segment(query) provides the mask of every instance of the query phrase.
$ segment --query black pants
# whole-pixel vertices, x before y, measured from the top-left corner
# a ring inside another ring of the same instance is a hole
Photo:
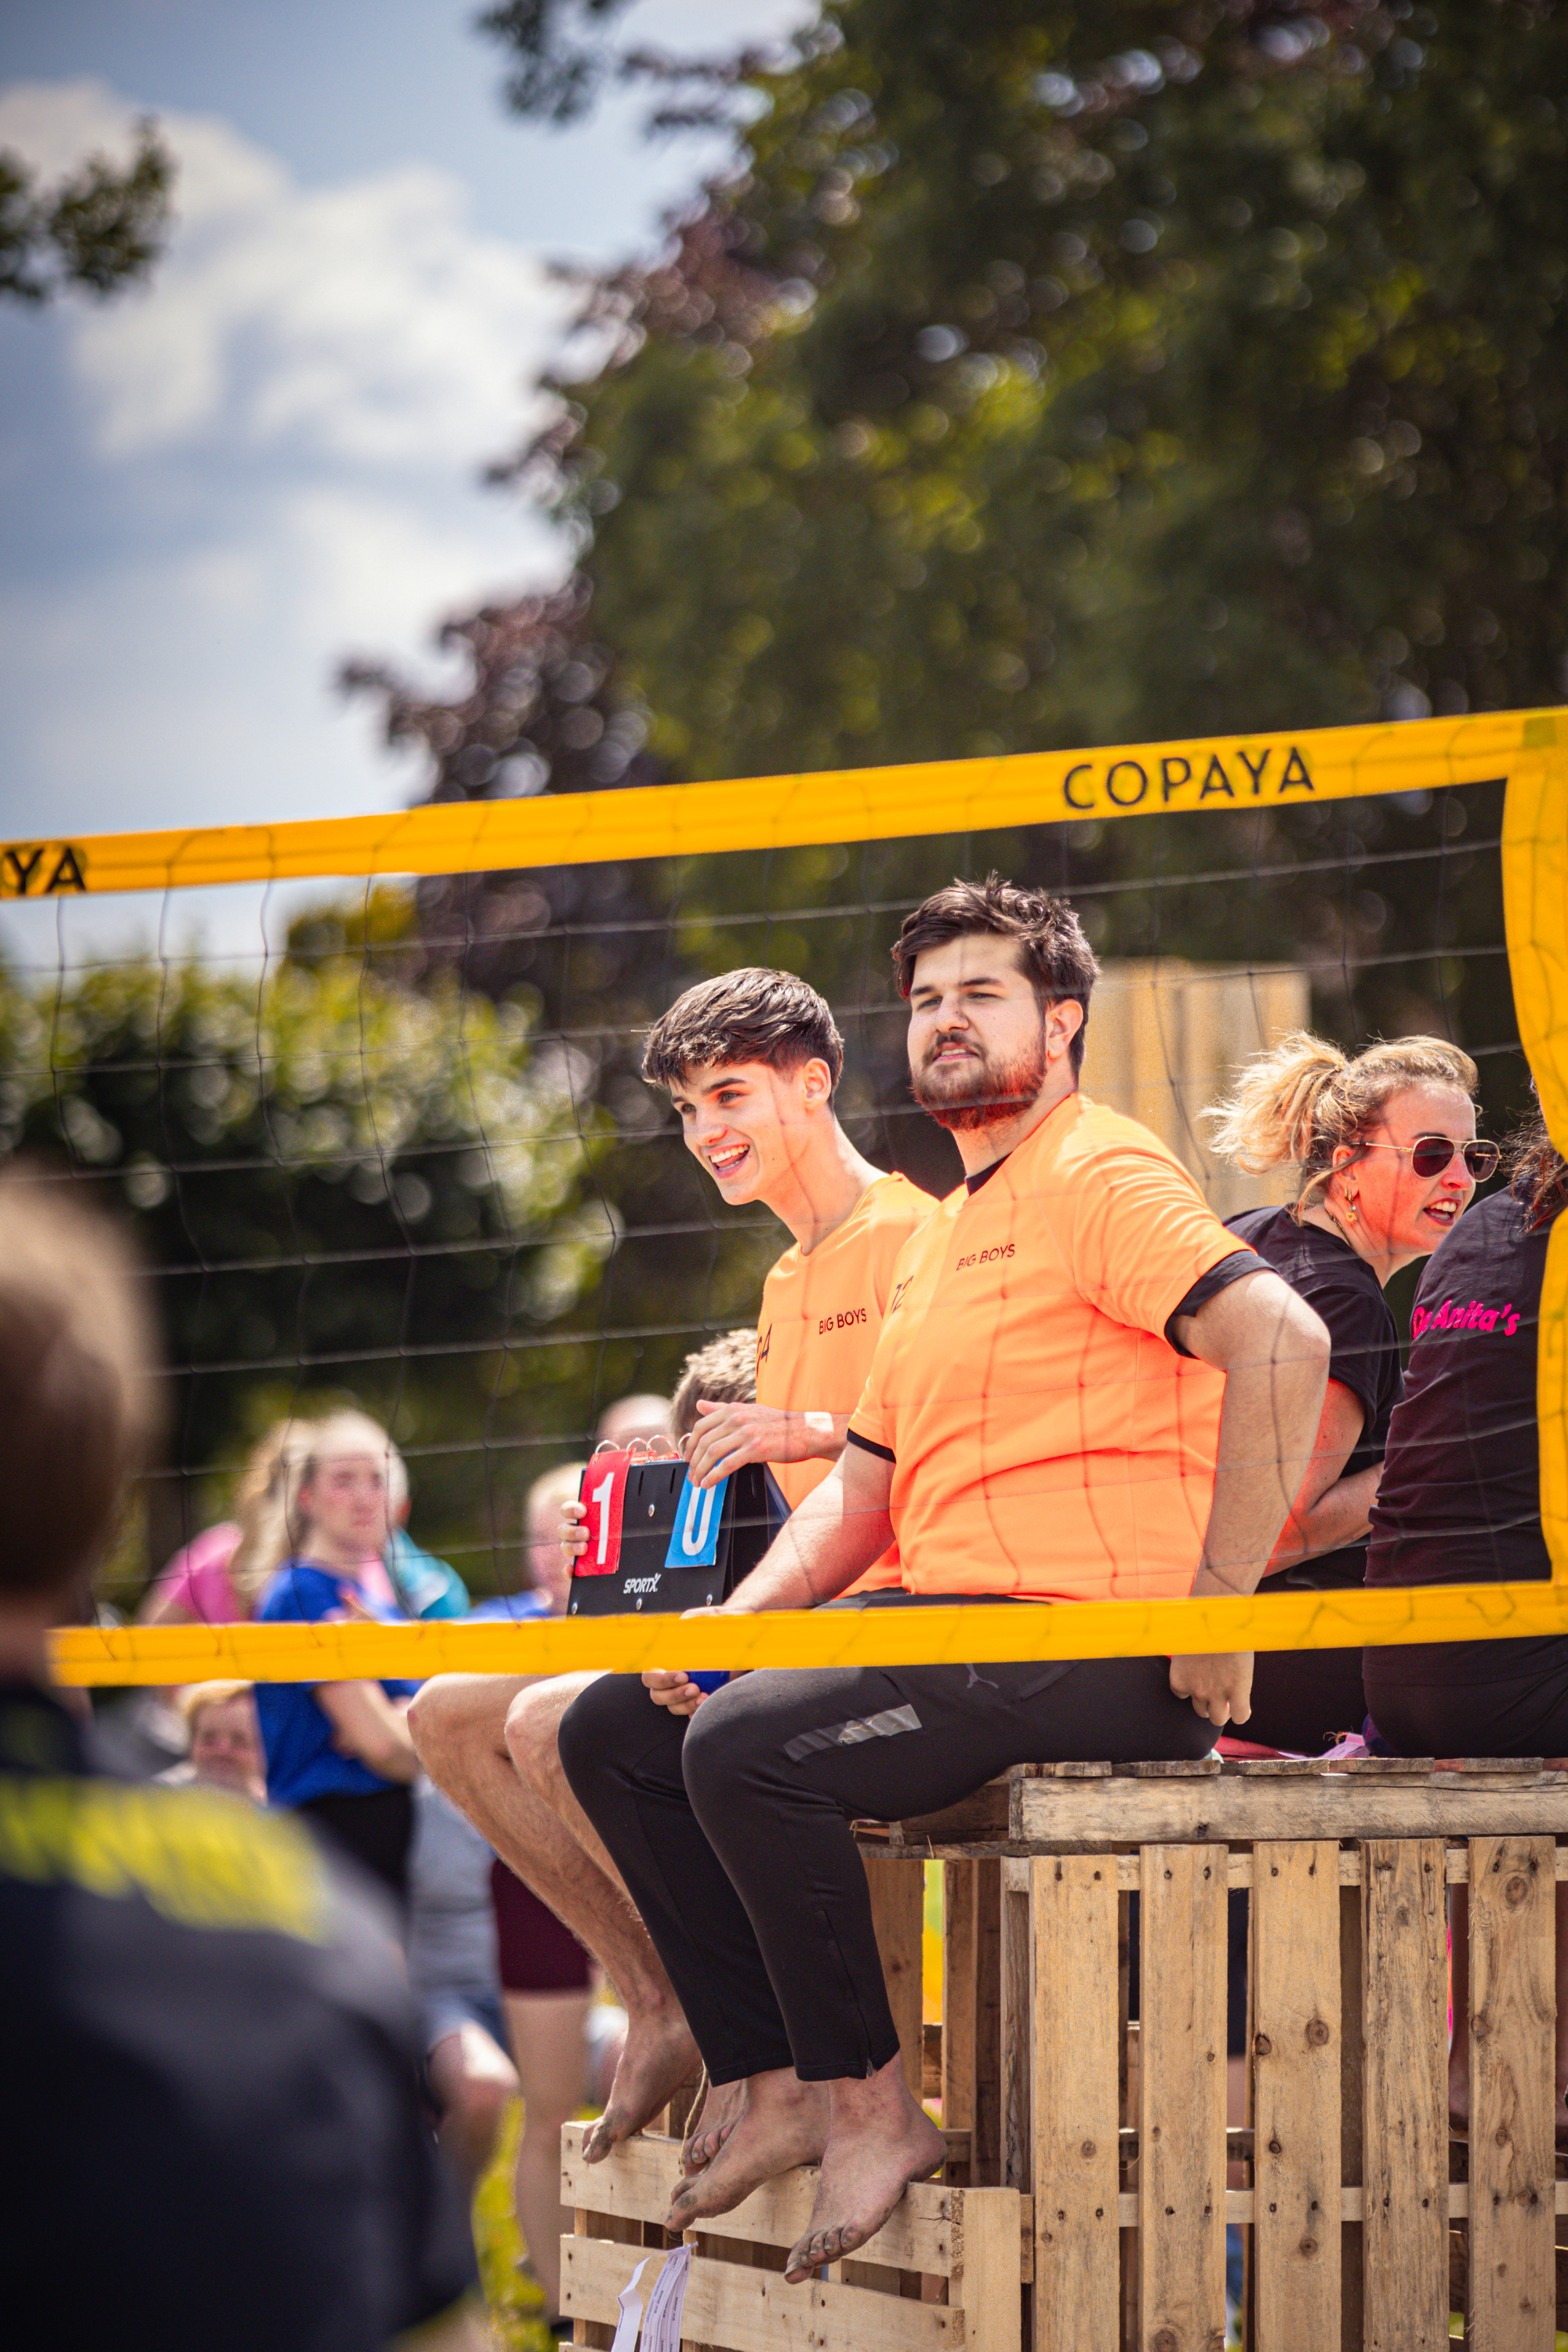
[[[1408,1756],[1555,1757],[1568,1755],[1568,1638],[1530,1637],[1516,1640],[1381,1647],[1364,1653],[1364,1676],[1370,1711],[1381,1735],[1397,1753]]]
[[[847,1824],[858,1815],[891,1821],[951,1804],[1018,1761],[1197,1759],[1210,1751],[1213,1729],[1169,1690],[1167,1661],[1156,1659],[752,1673],[710,1696],[689,1721],[654,1705],[637,1677],[606,1676],[585,1688],[563,1718],[559,1746],[566,1778],[619,1867],[674,1986],[714,2083],[792,2065],[807,2081],[862,2076],[888,2063],[899,2051],[873,1928],[866,1875]]]
[[[303,1801],[296,1809],[299,1816],[318,1829],[385,1886],[402,1913],[406,1908],[408,1864],[414,1832],[413,1791],[401,1784],[374,1792],[329,1794]]]
[[[1233,1727],[1238,1738],[1301,1754],[1320,1754],[1345,1733],[1360,1732],[1367,1709],[1363,1685],[1363,1651],[1359,1648],[1294,1652],[1258,1652],[1255,1654],[1250,1719]]]

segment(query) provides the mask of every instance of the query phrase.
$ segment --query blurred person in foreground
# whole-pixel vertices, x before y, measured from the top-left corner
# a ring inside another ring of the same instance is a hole
[[[176,1697],[175,1711],[185,1726],[188,1748],[186,1759],[157,1777],[164,1786],[201,1786],[222,1789],[258,1805],[266,1802],[265,1762],[251,1682],[236,1680],[216,1680],[183,1687]]]
[[[391,1679],[258,1684],[257,1705],[266,1752],[268,1803],[301,1815],[379,1879],[401,1906],[406,1896],[407,1864],[414,1827],[412,1785],[419,1765],[406,1723],[406,1702],[418,1685],[415,1681]],[[284,1510],[290,1551],[266,1587],[257,1615],[258,1622],[333,1622],[402,1615],[367,1577],[368,1567],[384,1579],[395,1451],[384,1430],[363,1412],[342,1412],[310,1427],[305,1445],[289,1465]]]
[[[418,2109],[411,2011],[392,1937],[293,1823],[254,1812],[215,1791],[126,1785],[91,1776],[77,1724],[47,1686],[49,1630],[89,1618],[90,1578],[146,1435],[151,1370],[139,1282],[114,1234],[33,1181],[0,1178],[0,1467],[8,1502],[0,1544],[0,2001],[9,2021],[9,2122],[0,2159],[0,2266],[7,2318],[21,2343],[113,2345],[125,2352],[208,2352],[216,2333],[236,2352],[383,2352],[416,2328],[424,2352],[482,2352],[471,2243],[457,2196]]]

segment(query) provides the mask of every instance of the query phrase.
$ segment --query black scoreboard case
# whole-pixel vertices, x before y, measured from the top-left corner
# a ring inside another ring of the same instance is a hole
[[[765,1470],[759,1465],[747,1465],[726,1480],[712,1564],[671,1564],[668,1556],[686,1480],[686,1463],[679,1455],[634,1456],[627,1466],[616,1560],[612,1568],[573,1570],[566,1614],[590,1616],[638,1613],[673,1613],[721,1602],[761,1559],[780,1523],[779,1512],[771,1506]],[[601,1453],[586,1465],[580,1492],[586,1502],[591,1483],[602,1476],[611,1457]]]

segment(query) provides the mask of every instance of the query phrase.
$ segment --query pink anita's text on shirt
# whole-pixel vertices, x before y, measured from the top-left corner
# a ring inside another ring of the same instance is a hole
[[[1520,1314],[1510,1300],[1502,1307],[1489,1307],[1479,1299],[1462,1304],[1447,1300],[1436,1310],[1416,1307],[1412,1318],[1412,1338],[1417,1338],[1429,1329],[1499,1332],[1510,1337],[1519,1329]]]

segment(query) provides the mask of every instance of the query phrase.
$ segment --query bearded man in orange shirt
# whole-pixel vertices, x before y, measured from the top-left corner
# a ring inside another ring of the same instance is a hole
[[[879,1171],[855,1150],[834,1110],[844,1045],[826,1000],[790,972],[746,967],[689,989],[655,1025],[645,1045],[644,1077],[669,1091],[686,1144],[730,1206],[765,1203],[795,1237],[765,1281],[758,1331],[756,1402],[700,1404],[689,1462],[696,1483],[710,1486],[751,1462],[769,1465],[782,1518],[826,1478],[839,1454],[871,1360],[900,1251],[936,1204],[901,1175]],[[584,2147],[591,2163],[651,2118],[696,2067],[697,2050],[675,1993],[604,1847],[561,1775],[556,1733],[563,1711],[595,1675],[549,1677],[444,1675],[427,1681],[410,1706],[409,1727],[424,1766],[512,1868],[601,1960],[628,2010],[627,2039],[605,2108]],[[710,2094],[685,2156],[694,2168],[714,2156],[744,2102],[740,2083]],[[887,1537],[862,1566],[858,1591],[901,1586],[897,1549]],[[568,1551],[582,1549],[581,1505],[569,1505],[563,1539]]]
[[[1075,1600],[1252,1591],[1311,1458],[1326,1381],[1330,1339],[1310,1307],[1210,1213],[1184,1168],[1151,1132],[1081,1097],[1077,1082],[1095,960],[1068,906],[992,877],[984,887],[955,882],[908,918],[895,950],[916,1097],[956,1138],[966,1180],[909,1243],[844,1454],[723,1608],[736,1613],[834,1603],[897,1537],[906,1598]],[[699,2226],[782,2169],[820,2158],[817,2204],[785,2272],[795,2282],[864,2244],[944,2146],[904,2083],[851,1819],[907,1817],[940,1809],[1022,1760],[1195,1758],[1249,1707],[1250,1656],[1209,1656],[752,1673],[708,1697],[681,1673],[600,1677],[567,1711],[559,1736],[564,1771],[640,1909],[716,2084],[746,2083],[742,2116],[711,2163],[676,2193],[669,2226]]]

